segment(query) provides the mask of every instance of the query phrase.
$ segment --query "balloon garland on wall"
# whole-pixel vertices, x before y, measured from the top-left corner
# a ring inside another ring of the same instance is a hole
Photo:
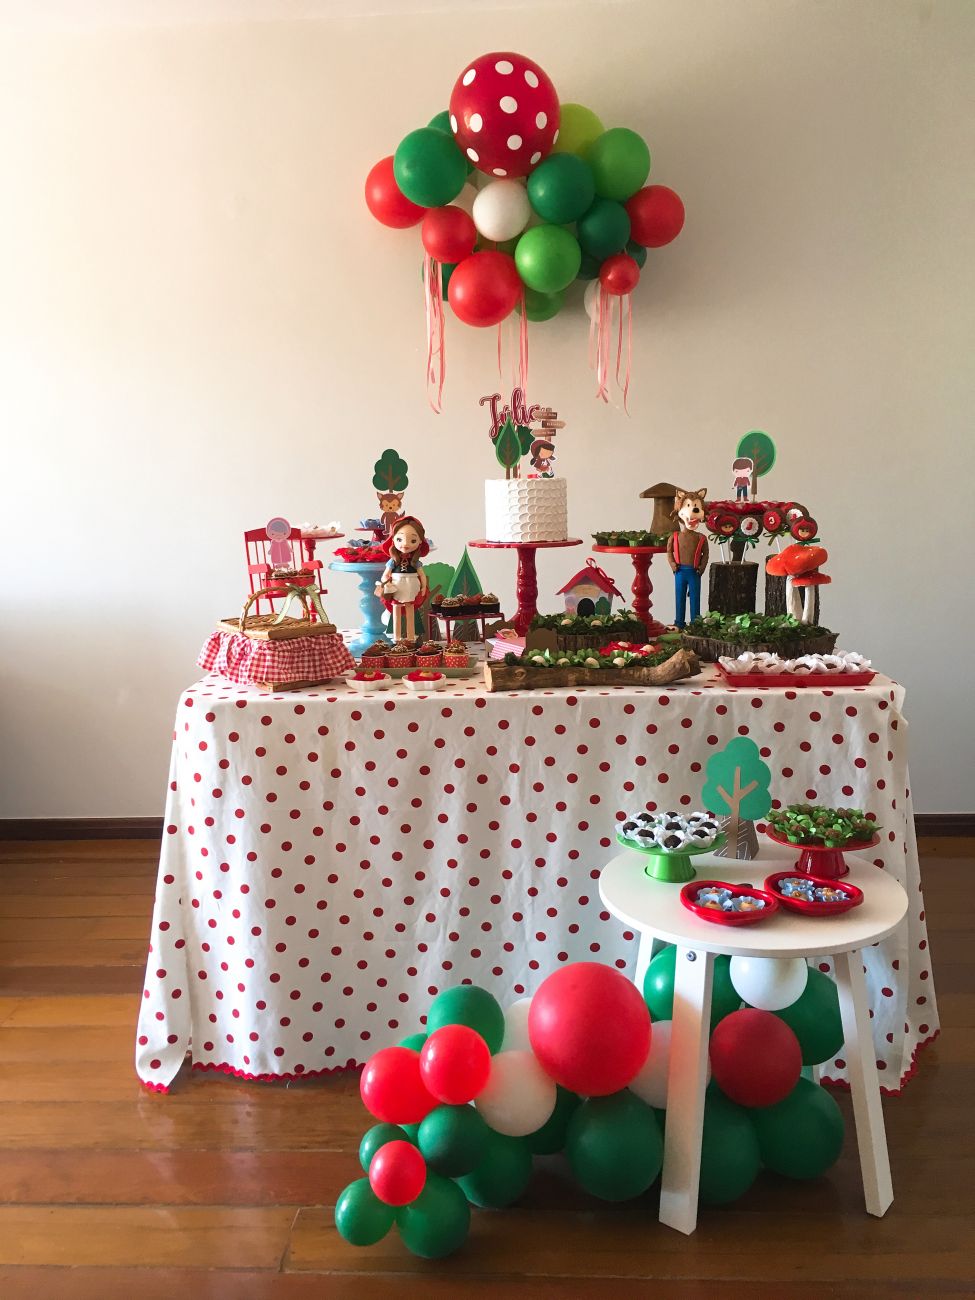
[[[393,154],[377,162],[366,178],[364,198],[377,221],[396,230],[421,225],[426,332],[426,385],[431,408],[440,412],[446,372],[444,296],[457,319],[478,329],[498,326],[499,370],[502,356],[502,323],[514,313],[520,315],[517,358],[518,386],[527,391],[527,323],[549,320],[562,310],[567,289],[576,280],[586,281],[585,306],[590,318],[589,361],[595,372],[598,398],[608,402],[615,332],[615,380],[627,406],[632,354],[632,296],[650,250],[669,244],[684,226],[684,205],[672,188],[647,182],[651,164],[649,148],[639,134],[625,127],[606,128],[593,111],[577,103],[560,103],[551,79],[535,61],[514,52],[490,52],[470,62],[455,81],[447,109],[404,137]]]

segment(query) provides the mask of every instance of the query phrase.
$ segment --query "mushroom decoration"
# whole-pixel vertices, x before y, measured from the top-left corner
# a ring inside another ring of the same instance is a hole
[[[766,571],[769,575],[786,577],[786,610],[802,623],[813,622],[814,588],[831,582],[831,578],[818,570],[828,557],[828,552],[821,546],[797,544],[787,547],[767,560]],[[805,591],[804,599],[800,593],[804,587]]]

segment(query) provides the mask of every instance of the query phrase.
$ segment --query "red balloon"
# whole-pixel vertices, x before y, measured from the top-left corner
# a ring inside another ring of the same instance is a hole
[[[365,184],[365,199],[370,212],[380,222],[388,227],[401,229],[415,225],[423,219],[426,209],[413,203],[402,194],[396,183],[393,172],[393,156],[389,155],[375,164],[368,174]]]
[[[427,1168],[423,1157],[419,1150],[408,1141],[396,1140],[386,1143],[378,1148],[370,1161],[368,1175],[370,1186],[378,1199],[391,1206],[407,1205],[419,1196],[426,1182]]]
[[[770,1012],[748,1008],[731,1013],[718,1023],[711,1035],[710,1056],[713,1077],[719,1088],[732,1100],[745,1107],[768,1107],[784,1099],[792,1090],[799,1079],[802,1067],[802,1051],[795,1033],[782,1019]]]
[[[619,253],[606,258],[601,265],[599,277],[600,282],[607,293],[620,296],[630,293],[638,284],[640,276],[640,269],[636,261],[626,253]]]
[[[495,251],[484,251],[474,253],[462,260],[454,269],[448,285],[448,301],[458,318],[469,325],[487,327],[497,324],[508,316],[514,308],[522,293],[522,284],[513,259],[510,255]]]
[[[645,1062],[650,1048],[651,1030],[649,1011],[638,989],[617,970],[597,963],[577,962],[563,967],[544,980],[532,999],[528,1021],[529,1039],[535,1055],[549,1076],[568,1090],[590,1097],[607,1095],[625,1088]]]
[[[557,137],[560,120],[559,100],[553,84],[539,65],[522,55],[510,52],[493,52],[481,56],[466,66],[454,86],[449,103],[450,126],[458,147],[481,172],[498,177],[525,176],[549,153]]]
[[[482,1036],[465,1024],[450,1024],[437,1029],[427,1040],[420,1052],[420,1066],[421,1076],[428,1091],[442,1102],[456,1105],[465,1104],[475,1098],[487,1083],[490,1071],[491,1054]]]
[[[367,1063],[360,1078],[360,1095],[369,1112],[381,1121],[397,1124],[419,1123],[438,1103],[425,1087],[420,1072],[420,1057],[418,1052],[401,1046],[395,1046],[381,1050],[373,1055]]]
[[[640,244],[649,247],[661,247],[675,239],[684,225],[685,211],[682,200],[672,189],[661,185],[650,185],[638,191],[624,205],[631,221],[631,238]]]
[[[453,204],[427,210],[422,220],[421,237],[425,251],[432,257],[443,263],[458,263],[472,253],[477,235],[475,224],[469,213]]]

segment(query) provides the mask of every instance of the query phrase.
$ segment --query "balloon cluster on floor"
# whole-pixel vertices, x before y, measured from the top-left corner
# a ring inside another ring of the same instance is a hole
[[[373,166],[364,184],[367,206],[379,222],[394,229],[421,225],[427,344],[426,375],[430,404],[439,412],[445,375],[443,294],[456,317],[474,327],[492,327],[519,311],[519,386],[527,392],[527,321],[548,321],[562,310],[567,289],[577,280],[591,282],[584,299],[590,318],[590,362],[595,369],[598,395],[608,401],[613,306],[617,308],[615,377],[627,401],[632,335],[632,295],[650,249],[672,242],[684,224],[684,206],[672,188],[647,182],[651,163],[649,148],[639,134],[625,127],[606,128],[593,111],[577,103],[560,103],[552,81],[535,61],[513,52],[489,52],[470,62],[455,81],[448,108],[405,136],[394,153]]]
[[[564,1154],[572,1174],[584,1191],[611,1203],[639,1197],[652,1186],[661,1171],[677,949],[668,946],[653,958],[642,993],[616,970],[596,963],[570,963],[546,979],[532,998],[518,1000],[505,1012],[489,992],[469,984],[448,989],[434,998],[426,1031],[373,1055],[359,1080],[362,1100],[378,1122],[362,1138],[358,1157],[366,1175],[345,1188],[335,1203],[337,1231],[352,1245],[369,1246],[381,1240],[395,1224],[407,1249],[424,1258],[443,1258],[464,1244],[470,1226],[470,1206],[498,1208],[512,1205],[528,1189],[535,1157]],[[710,1043],[711,1080],[706,1093],[699,1193],[703,1205],[727,1204],[747,1191],[763,1166],[791,1179],[817,1178],[836,1161],[843,1143],[843,1116],[831,1095],[800,1072],[835,1055],[844,1040],[833,981],[801,961],[718,957],[715,964]]]

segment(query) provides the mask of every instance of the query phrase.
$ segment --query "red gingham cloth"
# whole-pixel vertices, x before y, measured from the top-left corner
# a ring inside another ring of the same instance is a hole
[[[322,682],[355,668],[354,660],[340,636],[325,635],[282,640],[254,640],[242,634],[218,630],[211,633],[196,662],[203,669],[217,673],[239,685],[263,683]]]

